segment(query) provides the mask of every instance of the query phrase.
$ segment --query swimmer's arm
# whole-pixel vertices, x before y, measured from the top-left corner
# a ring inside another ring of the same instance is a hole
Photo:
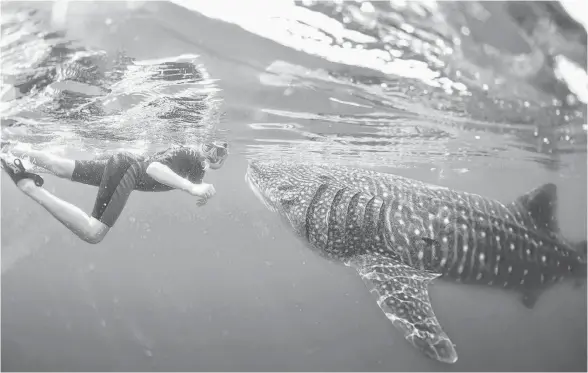
[[[178,175],[167,166],[159,162],[153,162],[149,164],[145,172],[155,180],[170,187],[187,192],[193,195],[194,187],[197,185]]]

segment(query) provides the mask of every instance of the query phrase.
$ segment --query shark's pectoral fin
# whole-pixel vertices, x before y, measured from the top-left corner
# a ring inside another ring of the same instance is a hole
[[[346,264],[356,269],[372,293],[376,293],[378,297],[378,304],[393,325],[402,331],[405,337],[411,344],[431,358],[447,363],[455,363],[458,357],[455,348],[447,335],[442,329],[433,311],[428,295],[427,284],[440,275],[415,269],[389,258],[373,254],[358,257]]]

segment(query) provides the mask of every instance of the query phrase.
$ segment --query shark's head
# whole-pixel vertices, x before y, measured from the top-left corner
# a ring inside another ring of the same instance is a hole
[[[306,211],[319,185],[316,178],[311,175],[312,172],[307,168],[297,165],[279,162],[254,161],[250,161],[246,175],[246,180],[254,193],[265,205],[269,209],[287,219],[296,232],[301,233],[305,225]]]

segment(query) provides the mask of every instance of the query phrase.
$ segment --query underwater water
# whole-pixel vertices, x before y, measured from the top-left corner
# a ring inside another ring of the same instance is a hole
[[[515,292],[435,281],[429,291],[436,316],[456,347],[460,359],[450,366],[430,359],[406,342],[385,316],[354,270],[317,256],[253,195],[244,179],[248,159],[321,161],[388,172],[509,202],[543,183],[554,182],[559,190],[557,218],[564,235],[574,242],[586,238],[587,140],[586,30],[554,3],[508,2],[390,2],[190,1],[167,2],[3,2],[1,11],[2,141],[18,141],[71,158],[84,159],[120,150],[145,153],[216,138],[229,141],[231,154],[222,169],[208,172],[204,181],[214,184],[218,194],[204,207],[197,207],[193,198],[181,192],[133,193],[117,224],[100,245],[88,245],[77,238],[2,175],[2,280],[2,370],[9,371],[508,371],[587,371],[587,285],[559,284],[543,292],[533,310],[525,307]],[[90,213],[97,188],[69,182],[45,173],[45,188]]]

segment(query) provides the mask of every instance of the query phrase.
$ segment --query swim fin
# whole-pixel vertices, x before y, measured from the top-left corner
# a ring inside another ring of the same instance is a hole
[[[16,185],[20,180],[28,178],[33,180],[38,187],[41,187],[44,183],[44,179],[40,176],[33,173],[27,172],[23,165],[21,160],[17,158],[13,162],[14,166],[8,164],[4,159],[0,159],[3,168],[6,172],[11,178]]]

